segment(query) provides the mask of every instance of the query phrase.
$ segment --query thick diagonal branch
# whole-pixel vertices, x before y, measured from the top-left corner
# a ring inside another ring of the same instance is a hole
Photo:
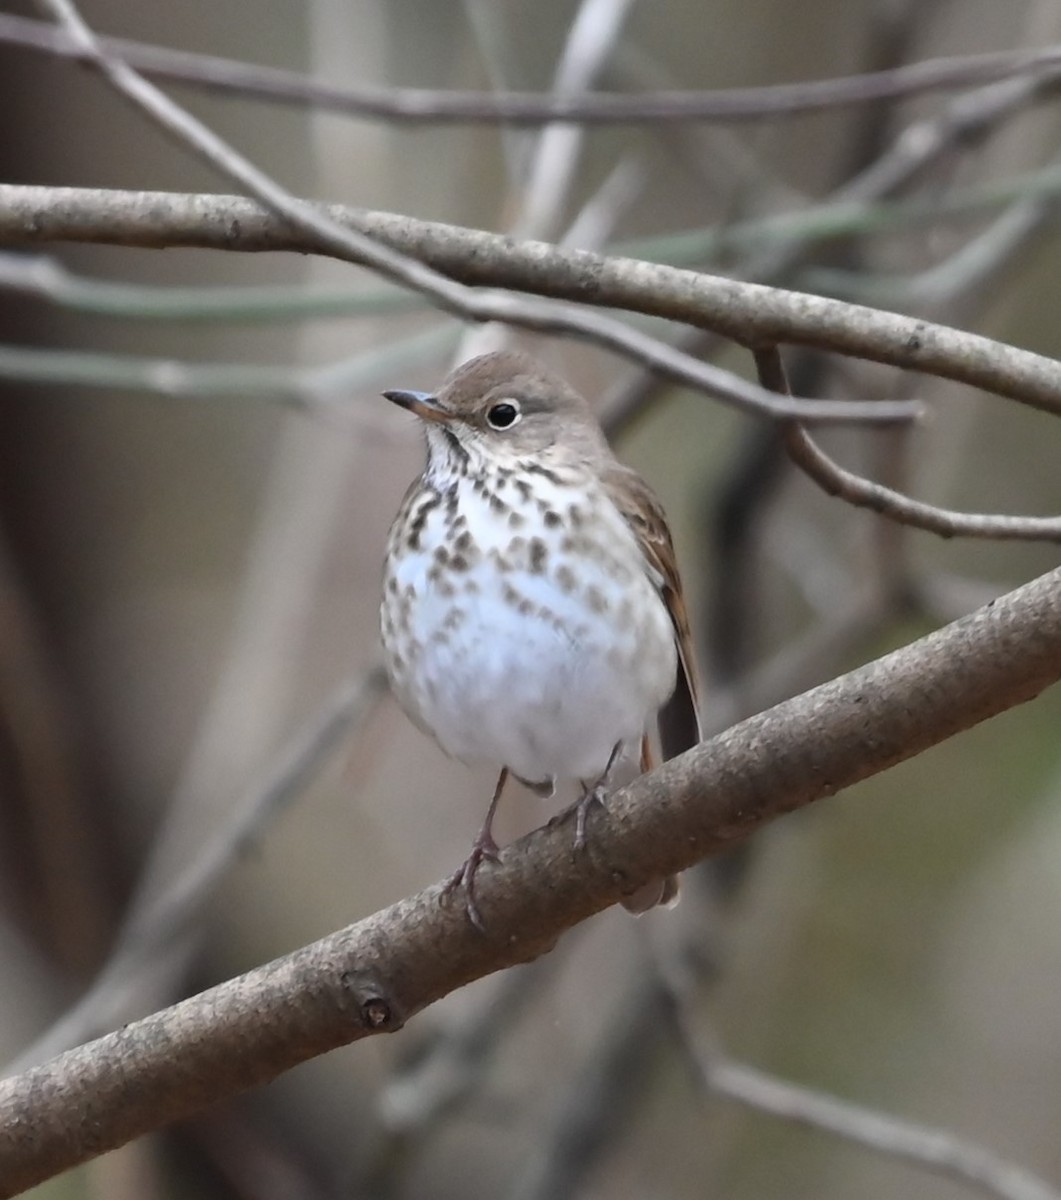
[[[427,1005],[474,979],[542,954],[565,931],[651,878],[675,872],[747,837],[766,822],[885,769],[1034,696],[1061,677],[1061,572],[1059,568],[907,647],[743,722],[617,792],[591,825],[591,852],[576,856],[569,822],[535,831],[506,850],[496,868],[483,873],[478,894],[488,933],[484,936],[469,924],[461,904],[443,906],[438,884],[327,938],[0,1083],[0,1197],[8,1197],[87,1159],[249,1087],[259,1085],[304,1060],[373,1033],[394,1030]]]

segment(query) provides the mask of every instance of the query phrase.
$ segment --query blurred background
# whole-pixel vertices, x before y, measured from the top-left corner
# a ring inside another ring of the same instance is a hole
[[[0,1058],[24,1062],[73,1044],[324,935],[450,873],[466,854],[494,781],[447,759],[397,711],[378,683],[377,591],[386,529],[424,453],[412,420],[378,399],[382,387],[432,387],[457,361],[506,337],[465,328],[351,266],[302,257],[64,246],[0,261]],[[1061,808],[1061,697],[1055,692],[766,831],[736,857],[690,873],[680,907],[635,921],[610,911],[568,935],[549,959],[470,986],[392,1035],[311,1062],[262,1090],[79,1169],[33,1193],[50,1197],[801,1197],[961,1195],[969,1188],[732,1102],[698,1072],[694,1047],[963,1137],[1061,1183]],[[745,123],[531,129],[371,122],[170,86],[172,94],[295,191],[308,196],[665,261],[923,315],[1049,355],[1058,354],[1057,70],[990,86]],[[84,1],[84,14],[100,32],[305,72],[336,84],[557,91],[744,87],[885,69],[920,59],[1061,42],[1061,9],[1046,0],[743,0],[303,0]],[[1056,548],[944,540],[890,526],[824,496],[790,467],[772,428],[577,343],[516,337],[594,398],[623,458],[644,472],[665,500],[694,607],[713,730],[937,627],[1056,563]],[[1049,417],[963,388],[831,357],[790,351],[786,360],[799,395],[925,397],[934,415],[916,430],[828,433],[824,442],[846,465],[937,504],[990,512],[1061,512],[1061,480]],[[0,172],[10,182],[195,192],[230,190],[79,67],[0,43]],[[513,788],[497,824],[506,841],[539,824],[554,810]],[[671,329],[698,353],[748,374],[748,354]],[[49,297],[24,269],[44,258],[64,269]]]

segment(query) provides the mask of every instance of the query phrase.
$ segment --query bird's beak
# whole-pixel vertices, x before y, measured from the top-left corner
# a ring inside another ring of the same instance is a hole
[[[445,423],[452,420],[452,414],[441,406],[436,396],[428,393],[406,390],[387,390],[382,393],[385,398],[425,420],[438,423]]]

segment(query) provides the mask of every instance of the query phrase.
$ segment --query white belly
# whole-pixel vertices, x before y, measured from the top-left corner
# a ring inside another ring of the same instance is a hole
[[[666,608],[647,573],[632,533],[605,496],[599,497],[597,520],[580,522],[580,528],[509,526],[483,497],[466,494],[460,503],[472,549],[459,557],[464,570],[437,563],[438,547],[453,548],[452,510],[441,504],[430,511],[419,535],[420,550],[390,568],[384,581],[383,639],[394,691],[404,710],[451,755],[463,761],[505,766],[526,781],[541,782],[555,778],[592,780],[604,771],[615,743],[637,738],[674,688],[677,662],[673,631]],[[587,527],[598,532],[587,554]]]

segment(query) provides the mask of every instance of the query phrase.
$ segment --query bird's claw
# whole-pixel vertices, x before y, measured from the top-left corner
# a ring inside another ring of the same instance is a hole
[[[585,789],[575,805],[575,816],[576,816],[574,845],[576,852],[584,851],[588,842],[587,833],[587,821],[590,810],[596,806],[607,808],[607,789],[601,782],[592,787]]]
[[[495,862],[499,861],[499,848],[492,835],[481,835],[476,840],[468,857],[462,865],[443,885],[442,898],[447,898],[459,888],[463,887],[465,894],[465,908],[472,925],[482,933],[487,932],[477,903],[475,881],[479,868],[484,860]]]

